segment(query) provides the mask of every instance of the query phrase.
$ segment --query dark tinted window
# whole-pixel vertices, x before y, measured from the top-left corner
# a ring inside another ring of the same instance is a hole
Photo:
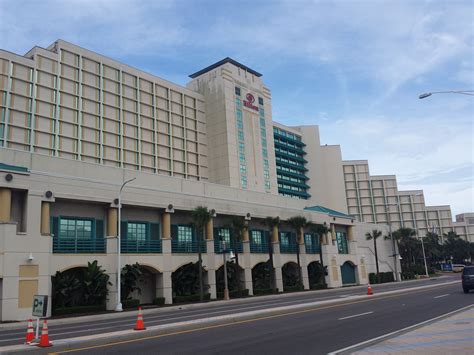
[[[238,97],[239,96],[241,95],[241,91],[239,87],[235,87],[235,93]]]
[[[463,270],[463,275],[474,275],[474,267],[465,267]]]
[[[259,104],[262,105],[263,105],[263,98],[259,97],[258,100]]]

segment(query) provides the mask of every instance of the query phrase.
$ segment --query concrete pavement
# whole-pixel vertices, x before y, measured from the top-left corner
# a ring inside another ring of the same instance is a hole
[[[452,354],[462,355],[463,354],[473,354],[474,348],[474,309],[471,305],[468,309],[458,312],[446,318],[436,320],[409,332],[381,342],[375,345],[370,346],[362,350],[351,353],[359,355],[386,354],[396,355],[423,354],[437,354],[441,355]]]

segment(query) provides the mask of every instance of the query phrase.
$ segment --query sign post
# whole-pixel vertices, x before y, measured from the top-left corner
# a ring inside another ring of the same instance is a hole
[[[40,318],[45,317],[46,317],[47,312],[48,300],[48,296],[46,295],[34,295],[33,302],[32,312],[32,316],[36,317],[36,339],[39,339],[39,322]]]

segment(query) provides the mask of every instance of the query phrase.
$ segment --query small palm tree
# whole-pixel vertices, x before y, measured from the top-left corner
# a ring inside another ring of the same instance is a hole
[[[278,227],[280,223],[280,219],[277,215],[277,217],[266,217],[264,221],[264,223],[270,230],[268,243],[269,253],[269,259],[270,263],[271,273],[272,286],[274,290],[276,289],[275,274],[273,259],[273,246],[272,241],[270,235],[272,235],[274,227]],[[275,236],[276,239],[279,236]]]
[[[295,230],[297,237],[297,256],[298,272],[300,285],[302,282],[301,268],[300,259],[300,246],[303,242],[304,229],[308,224],[308,223],[307,219],[303,216],[296,216],[289,219],[288,218],[288,222],[293,229]]]
[[[410,263],[414,262],[413,260],[418,248],[416,239],[414,237],[416,236],[416,232],[413,228],[402,227],[392,233],[392,235],[398,248],[401,257],[402,269],[408,267]]]
[[[243,240],[243,233],[248,229],[248,225],[244,219],[240,217],[234,217],[231,222],[232,225],[232,229],[234,233],[234,246],[235,244],[234,250],[236,266],[237,289],[241,291],[240,276],[240,272],[241,270],[239,266],[239,256],[238,247],[239,243]]]
[[[320,247],[320,254],[319,252],[320,258],[320,262],[323,272],[323,274],[325,269],[324,266],[322,254],[323,252],[322,248],[324,236],[329,232],[329,228],[325,225],[321,224],[314,224],[310,223],[310,227],[312,232],[318,235]],[[323,275],[323,284],[326,285],[325,279],[325,275],[324,273]]]
[[[208,207],[198,206],[192,212],[192,219],[196,229],[197,233],[198,262],[199,272],[199,291],[200,301],[202,302],[204,297],[203,292],[203,286],[202,263],[202,255],[201,244],[203,241],[203,237],[205,233],[204,231],[207,224],[212,218],[212,213],[206,208]]]
[[[382,237],[382,232],[378,230],[375,229],[371,232],[373,233],[367,232],[365,235],[367,240],[373,240],[374,244],[374,250],[376,265],[377,283],[379,283],[381,282],[380,277],[378,259],[377,245],[376,241],[381,235]]]

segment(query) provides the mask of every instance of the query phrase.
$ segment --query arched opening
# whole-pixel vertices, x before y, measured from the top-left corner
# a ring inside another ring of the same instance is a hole
[[[310,289],[318,289],[325,288],[324,276],[324,270],[320,262],[318,261],[314,261],[310,263],[309,263],[307,269],[308,267],[308,276]]]
[[[105,271],[96,259],[92,262],[88,262],[87,267],[76,267],[70,268],[64,271],[57,271],[55,275],[51,277],[52,285],[52,310],[54,315],[71,314],[75,313],[94,312],[105,310],[107,296],[108,294],[108,286],[110,277],[106,270]]]
[[[356,284],[356,279],[355,266],[352,262],[348,261],[347,261],[339,268],[341,268],[341,272],[342,282],[343,285],[351,285]]]
[[[252,275],[253,291],[254,295],[272,293],[272,270],[271,266],[270,261],[262,262],[255,265],[252,269]]]
[[[242,267],[232,262],[227,262],[227,271],[228,287],[231,298],[239,297],[243,296],[242,292],[244,288],[244,281],[242,277],[244,271]],[[223,298],[224,288],[224,264],[218,269],[216,271],[216,284],[217,298]]]
[[[189,263],[182,266],[175,270],[172,275],[173,302],[179,303],[180,302],[189,302],[199,300],[199,294],[200,290],[199,281],[199,264],[197,263]],[[210,299],[208,291],[209,287],[206,282],[207,278],[207,271],[202,267],[203,281],[203,290],[205,299]]]
[[[133,286],[128,295],[124,295],[130,299],[134,299],[138,300],[140,304],[151,304],[156,302],[157,294],[157,285],[161,284],[160,280],[162,276],[161,272],[155,268],[147,265],[138,265],[138,269],[139,273],[131,286]],[[125,284],[123,288],[124,293],[127,289],[127,285]],[[123,278],[123,283],[127,282],[127,278]]]
[[[282,268],[283,287],[285,292],[292,291],[303,290],[303,286],[300,280],[299,268],[297,264],[293,262],[289,262],[284,264]]]

